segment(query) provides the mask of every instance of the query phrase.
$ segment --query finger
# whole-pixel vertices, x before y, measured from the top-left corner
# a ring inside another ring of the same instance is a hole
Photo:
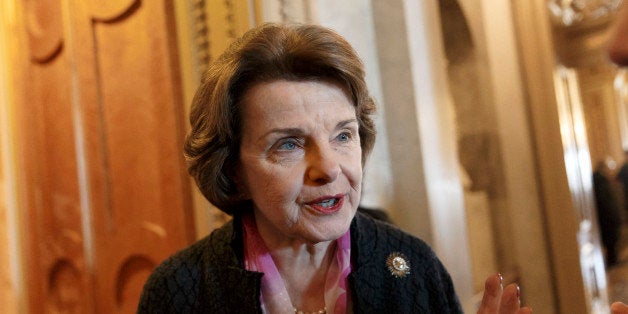
[[[520,308],[519,297],[520,292],[518,285],[513,283],[509,285],[505,288],[503,292],[499,309],[499,314],[512,314],[517,313]]]
[[[503,289],[502,284],[503,278],[501,274],[495,274],[495,275],[488,277],[485,282],[485,288],[481,305],[478,311],[478,314],[498,313],[497,312],[499,308]]]
[[[611,305],[611,313],[614,314],[628,314],[628,305],[625,304],[621,302],[616,302]]]

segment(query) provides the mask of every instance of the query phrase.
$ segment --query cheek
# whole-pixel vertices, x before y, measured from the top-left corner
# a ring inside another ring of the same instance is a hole
[[[350,169],[351,176],[350,180],[356,182],[360,184],[362,180],[363,172],[362,160],[361,149],[358,149],[353,155],[351,162],[351,171]]]
[[[346,161],[344,168],[344,172],[350,185],[354,191],[359,192],[361,188],[361,186],[363,175],[363,170],[361,162],[361,155],[356,156],[358,157],[353,156]]]
[[[249,190],[254,201],[259,202],[258,206],[263,206],[269,204],[278,204],[286,202],[291,202],[297,197],[300,190],[300,182],[303,181],[296,170],[289,171],[265,170],[256,169],[259,171],[250,171],[247,173]]]
[[[354,189],[358,191],[361,189],[362,177],[363,173],[362,171],[362,167],[360,166],[361,167],[357,167],[353,170],[351,175],[349,179],[351,185]]]

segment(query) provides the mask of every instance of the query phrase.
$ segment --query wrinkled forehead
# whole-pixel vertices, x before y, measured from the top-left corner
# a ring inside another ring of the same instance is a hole
[[[290,127],[300,122],[321,123],[339,118],[344,119],[355,119],[355,107],[344,90],[336,84],[327,82],[315,81],[294,81],[278,80],[253,86],[246,94],[241,104],[242,108],[243,128],[263,123],[278,127]]]

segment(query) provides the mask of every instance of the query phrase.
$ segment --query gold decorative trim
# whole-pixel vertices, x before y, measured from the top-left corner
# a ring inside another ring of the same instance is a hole
[[[210,50],[209,32],[210,32],[207,20],[205,0],[191,0],[192,5],[193,31],[195,54],[199,71],[199,73],[204,73],[211,59]]]
[[[226,33],[228,37],[229,38],[233,40],[234,39],[238,36],[235,25],[237,24],[235,13],[235,6],[232,0],[224,0],[225,10],[226,8],[226,13],[225,17],[227,26]]]

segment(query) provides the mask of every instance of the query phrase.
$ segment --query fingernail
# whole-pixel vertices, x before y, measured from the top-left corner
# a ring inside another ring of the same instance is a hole
[[[520,299],[520,288],[517,284],[517,289],[516,293],[517,299]]]

